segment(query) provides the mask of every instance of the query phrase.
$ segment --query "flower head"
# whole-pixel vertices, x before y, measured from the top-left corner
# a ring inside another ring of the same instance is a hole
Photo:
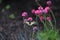
[[[37,26],[34,26],[33,29],[34,33],[35,32],[38,30]]]
[[[32,13],[35,13],[35,9],[32,9]]]
[[[43,12],[43,13],[48,14],[46,13],[50,12],[44,9]]]
[[[44,12],[41,10],[36,10],[35,13],[36,15],[40,15]]]
[[[51,17],[49,17],[45,18],[49,21],[51,20]]]
[[[48,1],[46,2],[49,7],[51,5],[51,1]]]
[[[45,13],[48,13],[50,11],[50,7],[44,7],[46,8],[42,11]]]
[[[37,15],[39,15],[40,11],[38,10],[36,10],[35,13]]]
[[[44,19],[44,17],[42,16],[40,16],[40,21],[43,21]]]
[[[40,13],[38,14],[41,15],[43,14],[43,10],[39,10]]]
[[[50,11],[50,7],[45,7],[45,10]]]
[[[28,15],[27,12],[23,12],[22,15],[24,17],[26,17]]]
[[[31,21],[34,19],[31,17],[30,17],[26,20]]]

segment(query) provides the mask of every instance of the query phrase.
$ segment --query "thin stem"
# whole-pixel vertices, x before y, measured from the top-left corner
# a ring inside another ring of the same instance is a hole
[[[48,31],[48,29],[46,25],[46,23],[42,22],[44,26],[46,31]]]
[[[46,30],[48,30],[46,22],[47,22],[46,19],[46,14],[42,15],[44,16],[45,22],[45,24],[43,21],[44,27],[45,25]]]
[[[51,25],[53,31],[53,25],[51,21],[49,21],[50,25]]]
[[[56,20],[52,10],[50,10],[51,13],[53,17],[55,23],[55,27],[56,27]],[[55,28],[55,29],[56,29],[57,28]]]

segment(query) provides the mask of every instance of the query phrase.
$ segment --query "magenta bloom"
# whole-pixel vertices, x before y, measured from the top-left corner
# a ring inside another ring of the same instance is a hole
[[[31,21],[34,19],[31,17],[30,17],[26,20]]]
[[[40,16],[40,21],[43,21],[44,19],[44,17],[42,16]]]
[[[50,6],[51,5],[51,1],[47,1],[47,5]]]
[[[35,9],[32,9],[32,13],[35,13]]]
[[[24,17],[26,17],[28,15],[27,12],[23,12],[22,15]]]
[[[38,30],[37,26],[34,26],[33,29],[34,33],[35,32]]]
[[[35,13],[37,15],[41,15],[43,12],[43,10],[36,10]]]
[[[42,11],[45,13],[48,13],[50,11],[50,7],[44,7],[46,8]]]
[[[49,21],[51,20],[51,17],[49,17],[45,18]]]
[[[36,10],[35,13],[37,15],[39,15],[40,11],[38,10]]]
[[[39,10],[39,14],[42,15],[43,14],[43,10]]]
[[[41,6],[37,8],[39,9],[37,10],[43,10],[43,7]]]
[[[44,9],[43,12],[43,13],[48,14],[46,13],[50,12]]]
[[[50,7],[45,7],[45,10],[50,11]]]

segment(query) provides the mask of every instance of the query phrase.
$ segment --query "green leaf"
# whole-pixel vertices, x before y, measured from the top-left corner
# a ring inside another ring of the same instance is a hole
[[[37,36],[39,40],[58,40],[59,39],[58,36],[58,32],[55,30],[48,30],[50,31],[45,32],[47,31],[43,32],[38,32],[38,35]]]
[[[41,40],[47,40],[48,38],[48,34],[47,36],[46,32],[40,32],[38,36],[38,39]]]
[[[10,13],[9,18],[14,19],[15,19],[15,15],[13,14],[11,14]]]
[[[10,9],[10,5],[6,5],[5,8],[6,10]]]

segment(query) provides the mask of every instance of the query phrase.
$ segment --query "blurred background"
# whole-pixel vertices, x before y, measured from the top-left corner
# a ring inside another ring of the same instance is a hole
[[[12,38],[14,37],[10,35],[19,34],[19,33],[17,32],[23,28],[23,22],[22,24],[23,19],[22,21],[22,15],[21,17],[22,12],[26,11],[27,13],[28,11],[29,16],[35,17],[31,14],[31,10],[33,9],[37,9],[38,6],[36,2],[34,1],[36,0],[0,0],[0,33],[1,37],[0,38],[3,37],[3,39],[1,40],[15,40]],[[56,26],[59,31],[60,27],[60,0],[51,0],[52,2],[52,6],[51,7],[53,11],[56,18],[56,25],[58,26]],[[43,7],[47,6],[45,4],[47,0],[37,0],[37,2],[39,2]],[[18,38],[17,40],[19,40]],[[23,40],[22,38],[21,40]],[[22,31],[20,31],[20,32],[21,32]]]

